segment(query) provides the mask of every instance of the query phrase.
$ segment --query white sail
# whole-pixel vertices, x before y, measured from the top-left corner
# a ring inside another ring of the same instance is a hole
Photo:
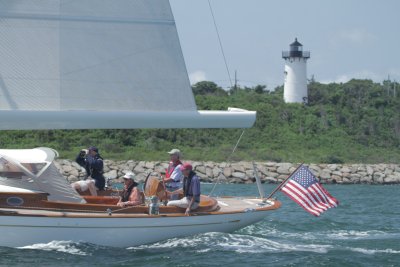
[[[255,112],[236,110],[232,112],[209,112],[197,111],[180,46],[174,19],[168,0],[0,0],[0,129],[63,129],[106,128],[204,128],[249,127],[255,122]]]

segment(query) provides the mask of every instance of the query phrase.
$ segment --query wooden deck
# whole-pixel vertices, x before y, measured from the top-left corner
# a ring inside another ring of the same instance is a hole
[[[250,198],[228,197],[222,197],[220,198],[216,198],[217,201],[220,208],[219,212],[223,213],[240,212],[245,212],[248,210],[272,209],[276,204],[275,202],[268,200],[265,202],[258,198]]]
[[[78,203],[51,201],[47,201],[47,194],[37,193],[6,193],[2,192],[0,195],[0,216],[8,215],[21,216],[37,216],[60,217],[123,217],[131,218],[136,217],[169,216],[185,216],[185,209],[172,206],[165,206],[160,203],[159,210],[161,215],[149,215],[149,207],[145,205],[135,206],[123,208],[117,206],[116,203],[118,199],[113,197],[86,197],[92,199],[93,202],[84,204]],[[260,211],[277,209],[281,205],[279,201],[268,200],[264,201],[258,198],[252,197],[224,197],[214,198],[202,195],[200,205],[196,210],[192,211],[193,215],[227,214],[254,211]],[[10,199],[20,199],[20,204],[10,202]]]

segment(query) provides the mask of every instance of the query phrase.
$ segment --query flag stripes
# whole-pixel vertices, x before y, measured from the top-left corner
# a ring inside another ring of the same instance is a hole
[[[290,178],[286,184],[281,188],[281,191],[302,207],[308,212],[316,216],[318,216],[323,212],[330,208],[338,206],[338,201],[330,195],[328,191],[319,184],[315,177],[307,167],[301,166]]]

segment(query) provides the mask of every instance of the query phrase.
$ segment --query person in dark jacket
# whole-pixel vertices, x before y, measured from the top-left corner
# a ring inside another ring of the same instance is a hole
[[[82,150],[76,158],[76,162],[81,166],[85,168],[88,177],[90,177],[95,180],[95,185],[98,190],[104,190],[105,184],[105,179],[103,175],[103,159],[100,155],[97,147],[91,146],[86,150]]]

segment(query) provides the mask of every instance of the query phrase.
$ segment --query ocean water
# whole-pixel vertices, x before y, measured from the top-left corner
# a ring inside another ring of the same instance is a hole
[[[326,185],[325,188],[340,201],[338,208],[330,209],[318,218],[309,214],[281,193],[277,193],[276,197],[284,203],[279,210],[271,213],[262,221],[230,234],[220,233],[209,233],[183,238],[176,238],[149,245],[125,248],[104,247],[86,243],[76,243],[65,241],[57,241],[18,248],[0,247],[0,266],[161,266],[360,266],[400,266],[400,186],[344,185]],[[256,185],[218,185],[215,192],[219,195],[257,195]],[[204,193],[209,192],[212,186],[206,184],[201,186]],[[266,193],[273,191],[274,185],[264,185]]]

